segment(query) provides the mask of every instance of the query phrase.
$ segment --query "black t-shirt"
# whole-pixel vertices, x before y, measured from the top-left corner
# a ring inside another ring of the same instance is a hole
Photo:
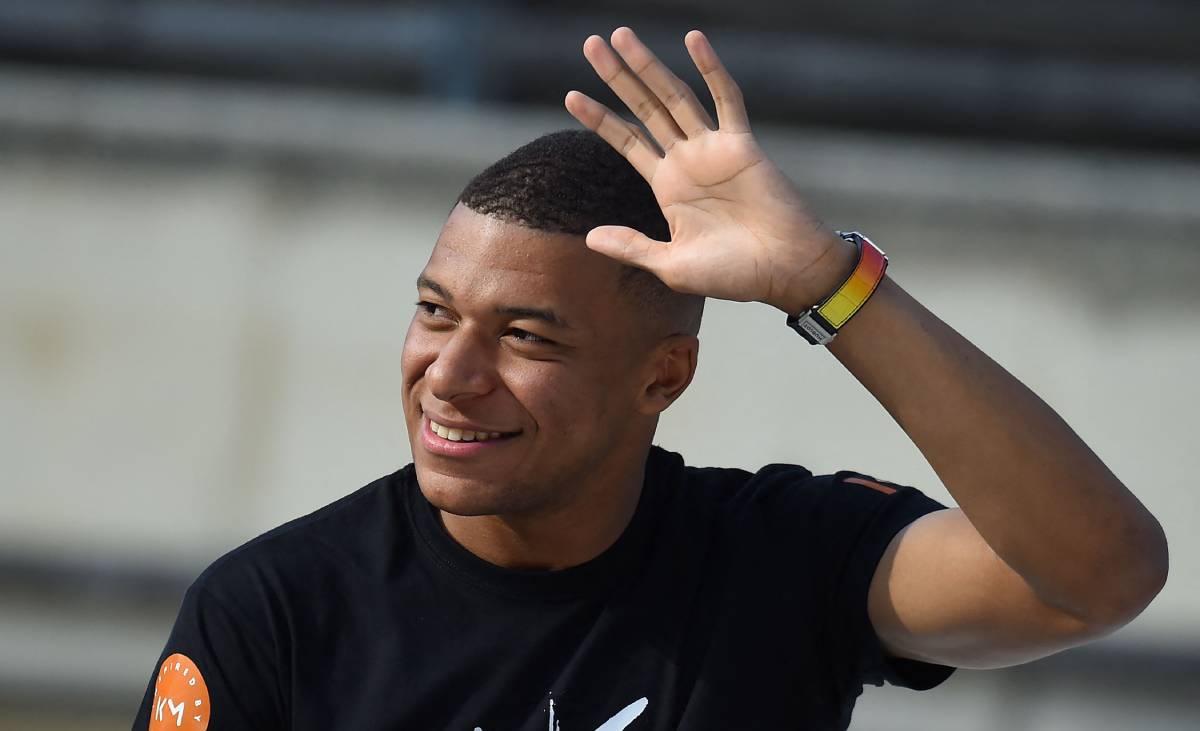
[[[867,590],[876,565],[892,537],[912,520],[943,507],[911,487],[847,481],[858,473],[815,476],[795,465],[771,465],[754,474],[735,469],[685,467],[680,456],[654,447],[647,464],[645,485],[634,516],[617,542],[593,561],[554,572],[506,570],[479,559],[455,542],[418,488],[411,464],[316,512],[266,533],[215,562],[190,586],[133,728],[274,730],[641,731],[676,729],[844,729],[865,682],[928,689],[948,678],[953,668],[885,657],[868,619]]]

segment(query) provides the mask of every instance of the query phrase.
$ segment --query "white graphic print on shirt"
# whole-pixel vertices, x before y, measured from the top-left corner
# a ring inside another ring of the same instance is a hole
[[[601,725],[594,731],[623,731],[643,712],[648,705],[648,699],[644,697],[628,705]],[[549,716],[548,731],[562,731],[560,724],[555,717],[554,701],[552,698],[549,703]],[[483,731],[482,727],[476,727],[473,731]]]

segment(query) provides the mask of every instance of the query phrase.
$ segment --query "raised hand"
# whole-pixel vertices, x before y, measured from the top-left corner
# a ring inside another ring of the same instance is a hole
[[[649,183],[671,229],[671,242],[657,242],[628,227],[600,226],[587,235],[587,246],[622,262],[651,271],[675,290],[730,300],[766,302],[794,315],[830,292],[851,270],[854,250],[810,215],[791,181],[765,155],[752,135],[740,90],[701,31],[693,30],[685,36],[685,46],[713,96],[718,118],[715,124],[690,88],[677,77],[626,27],[612,32],[612,48],[596,35],[584,42],[583,53],[598,74],[638,118],[652,137],[581,92],[571,90],[564,100],[569,113],[619,151]]]

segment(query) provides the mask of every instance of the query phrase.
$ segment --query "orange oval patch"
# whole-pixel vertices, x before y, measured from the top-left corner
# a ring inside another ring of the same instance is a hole
[[[177,653],[171,655],[163,662],[155,682],[155,692],[150,717],[149,731],[161,731],[185,729],[189,731],[206,731],[211,713],[209,693],[205,682],[195,663],[185,655]]]

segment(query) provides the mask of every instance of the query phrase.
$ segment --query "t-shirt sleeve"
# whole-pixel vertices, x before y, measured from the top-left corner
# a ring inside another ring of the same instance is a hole
[[[918,518],[946,507],[914,488],[883,481],[855,472],[841,472],[822,479],[822,520],[818,521],[821,542],[832,548],[829,556],[830,605],[829,609],[830,631],[827,638],[836,672],[854,695],[860,692],[863,684],[881,685],[887,683],[917,690],[931,689],[947,679],[953,671],[952,667],[890,656],[883,650],[868,613],[868,590],[881,558],[895,535]]]
[[[256,626],[243,609],[213,593],[201,578],[188,590],[167,643],[158,660],[133,725],[133,731],[184,729],[192,731],[264,731],[282,728],[282,704],[275,651],[263,627]]]

